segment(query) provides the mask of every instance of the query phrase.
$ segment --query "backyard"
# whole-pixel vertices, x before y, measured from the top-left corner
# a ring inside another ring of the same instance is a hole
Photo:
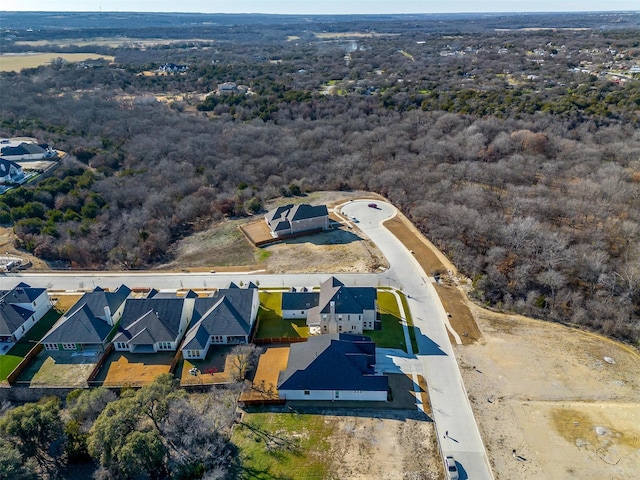
[[[27,354],[43,337],[47,333],[60,317],[62,313],[53,307],[27,332],[23,338],[19,341],[4,355],[0,355],[0,381],[5,381],[8,376],[22,361]]]
[[[281,306],[282,298],[282,292],[276,291],[260,291],[260,308],[258,314],[258,322],[255,337],[255,339],[283,339],[283,341],[289,338],[305,338],[309,336],[309,328],[307,327],[305,319],[293,319],[283,320]]]

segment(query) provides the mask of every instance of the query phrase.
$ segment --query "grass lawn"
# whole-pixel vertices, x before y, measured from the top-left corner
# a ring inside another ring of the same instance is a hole
[[[258,314],[259,323],[255,338],[269,338],[286,337],[291,338],[308,337],[309,333],[309,329],[306,325],[306,319],[295,319],[283,320],[281,306],[282,296],[282,292],[260,292],[260,306]]]
[[[13,346],[6,355],[0,356],[0,381],[5,380],[10,373],[21,362],[24,357],[43,337],[51,328],[60,317],[62,313],[52,308],[30,329],[20,341]]]
[[[328,439],[332,432],[332,424],[327,424],[322,416],[290,413],[248,413],[243,416],[243,422],[252,428],[241,425],[234,429],[232,440],[239,450],[241,465],[237,478],[242,479],[275,480],[287,479],[294,480],[309,480],[326,478],[328,466],[323,460],[330,447]]]
[[[380,313],[381,325],[381,330],[367,331],[364,333],[373,340],[378,348],[398,348],[407,351],[405,341],[399,307],[395,296],[393,293],[385,291],[378,291],[378,309]],[[414,352],[417,352],[417,345],[415,339],[415,335],[411,327],[409,332]],[[406,322],[412,327],[412,321],[409,317]],[[406,304],[404,304],[405,312],[409,312]],[[404,301],[404,296],[400,296]]]
[[[401,294],[401,299],[403,306],[404,310],[407,315],[406,321],[408,326],[409,335],[412,346],[413,352],[416,353],[418,352],[418,347],[415,332],[414,325],[408,304],[407,300],[404,294]]]

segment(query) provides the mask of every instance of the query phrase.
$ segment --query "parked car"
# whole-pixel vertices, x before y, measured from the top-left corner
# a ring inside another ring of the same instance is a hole
[[[445,461],[445,469],[447,473],[447,478],[450,480],[458,480],[459,476],[458,469],[455,460],[453,456],[446,456]]]
[[[378,208],[376,203],[370,203],[369,202],[368,207],[376,209]]]

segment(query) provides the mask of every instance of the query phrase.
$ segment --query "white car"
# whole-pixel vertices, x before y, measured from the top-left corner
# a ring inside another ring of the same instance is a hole
[[[447,473],[447,478],[450,480],[458,480],[459,476],[458,469],[455,460],[453,456],[445,456],[445,469]]]

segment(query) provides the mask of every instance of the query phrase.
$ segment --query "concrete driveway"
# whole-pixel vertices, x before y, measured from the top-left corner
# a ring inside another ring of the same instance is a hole
[[[399,288],[406,294],[414,323],[419,350],[413,359],[405,357],[396,352],[379,352],[380,369],[390,372],[423,375],[426,380],[437,432],[443,455],[453,455],[462,471],[470,478],[481,480],[492,480],[493,476],[484,447],[445,327],[446,314],[432,283],[413,256],[395,236],[382,226],[382,222],[396,214],[395,206],[375,200],[376,208],[369,207],[370,200],[353,200],[335,209],[341,214],[359,220],[354,226],[361,229],[377,246],[389,261],[390,268],[384,272],[373,274],[339,274],[340,280],[347,285],[357,286],[378,285]],[[239,273],[164,273],[134,272],[64,273],[52,272],[11,274],[0,276],[0,288],[11,288],[21,280],[33,286],[72,290],[97,286],[114,288],[125,282],[130,287],[153,287],[161,289],[196,288],[225,288],[231,282],[259,282],[261,287],[316,286],[333,274],[280,274],[268,275],[261,272]]]

